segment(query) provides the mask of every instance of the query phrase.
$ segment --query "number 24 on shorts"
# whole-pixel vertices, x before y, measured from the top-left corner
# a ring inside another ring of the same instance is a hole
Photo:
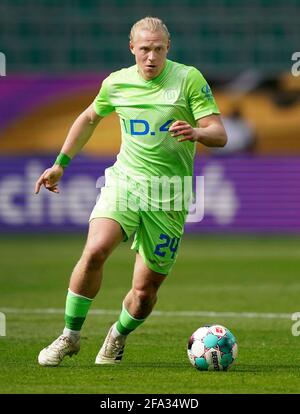
[[[171,257],[173,259],[178,247],[180,238],[176,237],[171,238],[166,234],[161,233],[163,234],[160,234],[160,239],[166,241],[163,243],[157,244],[153,254],[155,254],[162,257],[165,257],[166,253],[165,249],[169,248],[172,254]]]

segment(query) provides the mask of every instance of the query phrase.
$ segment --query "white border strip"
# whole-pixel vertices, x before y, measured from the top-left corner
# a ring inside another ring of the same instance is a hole
[[[260,319],[291,319],[293,313],[268,313],[246,312],[225,312],[203,311],[153,311],[151,315],[153,316],[174,317],[178,317],[182,316],[187,317],[222,317],[237,318]],[[34,308],[30,309],[16,308],[0,308],[0,311],[6,314],[37,314],[41,315],[48,314],[64,314],[65,310],[62,308]],[[93,309],[89,311],[89,315],[119,315],[121,310]]]

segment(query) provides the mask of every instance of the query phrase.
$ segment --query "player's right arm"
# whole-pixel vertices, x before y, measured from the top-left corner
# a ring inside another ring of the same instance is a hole
[[[80,114],[71,127],[64,143],[60,152],[72,159],[78,153],[89,140],[98,124],[103,117],[99,116],[95,111],[92,103],[85,111]],[[39,193],[41,187],[43,186],[48,190],[52,192],[58,193],[58,183],[63,174],[64,170],[62,166],[54,164],[51,168],[46,169],[41,175],[37,181],[35,187],[35,194]]]

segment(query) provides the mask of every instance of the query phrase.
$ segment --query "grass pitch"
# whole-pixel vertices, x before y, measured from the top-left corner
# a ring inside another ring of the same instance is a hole
[[[80,394],[85,393],[110,394],[143,394],[261,393],[300,393],[300,338],[291,334],[293,322],[289,314],[300,311],[300,262],[299,238],[277,237],[272,238],[203,236],[198,238],[187,237],[183,240],[177,263],[172,273],[161,288],[155,313],[139,328],[129,336],[122,363],[118,366],[94,366],[94,359],[110,325],[116,320],[124,296],[130,287],[134,258],[128,242],[121,245],[107,262],[102,290],[95,300],[82,332],[82,349],[76,357],[68,358],[57,368],[40,367],[37,363],[37,356],[41,348],[47,345],[59,335],[64,326],[63,313],[69,275],[82,250],[86,235],[53,235],[13,236],[0,237],[1,267],[0,310],[6,314],[6,336],[0,337],[0,393]],[[187,341],[192,332],[202,325],[215,323],[223,324],[233,332],[238,340],[239,356],[235,365],[227,372],[199,372],[190,365],[186,353]]]

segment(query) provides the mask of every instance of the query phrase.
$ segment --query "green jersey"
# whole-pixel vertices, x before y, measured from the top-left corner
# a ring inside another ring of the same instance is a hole
[[[119,114],[122,138],[121,148],[113,168],[114,174],[124,177],[128,177],[131,181],[140,182],[142,178],[148,181],[154,177],[170,178],[174,177],[182,179],[193,176],[193,162],[196,150],[196,143],[191,141],[178,142],[169,132],[169,127],[177,120],[184,120],[195,128],[197,119],[213,114],[219,114],[218,109],[208,84],[200,72],[195,68],[167,60],[164,68],[160,75],[151,80],[146,80],[139,74],[137,65],[112,73],[103,81],[100,91],[94,101],[94,110],[98,115],[103,117],[114,111]],[[175,196],[171,194],[171,199]]]

